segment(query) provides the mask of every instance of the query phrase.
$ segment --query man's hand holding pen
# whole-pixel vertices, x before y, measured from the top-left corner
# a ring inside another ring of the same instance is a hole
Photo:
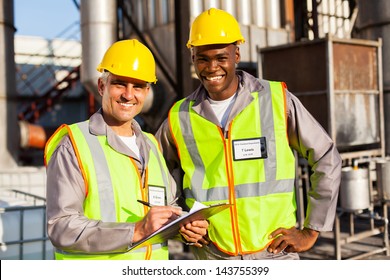
[[[182,214],[182,210],[180,207],[170,206],[155,206],[149,205],[150,209],[143,219],[136,223],[132,242],[136,242],[148,236],[159,229],[166,224],[178,218]]]
[[[146,237],[166,224],[178,218],[182,213],[182,208],[175,206],[171,206],[176,200],[172,201],[169,206],[155,206],[146,201],[136,200],[140,203],[151,208],[142,221],[136,224],[133,242],[136,242],[141,239]],[[207,230],[209,223],[205,220],[198,220],[187,223],[180,228],[179,232],[185,240],[186,244],[195,246],[200,247],[209,243],[206,238]],[[144,232],[145,236],[136,237],[136,232]]]

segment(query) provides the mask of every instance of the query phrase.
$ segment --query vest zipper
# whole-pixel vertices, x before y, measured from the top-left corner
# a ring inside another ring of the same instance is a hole
[[[148,183],[148,170],[146,167],[145,172],[145,176],[144,183],[142,183],[142,178],[139,170],[138,169],[137,165],[132,157],[129,157],[129,158],[134,166],[135,166],[135,170],[137,170],[138,179],[140,183],[140,189],[142,197],[141,199],[144,201],[148,201],[146,199],[146,194]],[[146,249],[145,258],[145,260],[149,260],[151,259],[152,249],[152,245],[148,245]],[[144,214],[146,214],[148,210],[148,206],[144,206]]]
[[[230,122],[229,128],[226,134],[224,134],[228,137],[223,137],[224,147],[226,158],[225,156],[226,164],[226,168],[228,185],[229,193],[229,203],[233,205],[230,209],[231,216],[231,220],[233,232],[233,237],[235,245],[235,255],[242,254],[242,248],[240,240],[240,235],[238,225],[238,220],[237,207],[235,202],[236,200],[234,182],[234,176],[232,164],[232,149],[231,142],[232,144],[230,132],[232,127],[233,121]],[[220,134],[223,135],[222,129]]]

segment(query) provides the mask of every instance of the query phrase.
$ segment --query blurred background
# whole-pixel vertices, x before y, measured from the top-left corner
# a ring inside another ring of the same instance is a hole
[[[388,204],[390,197],[390,1],[386,0],[109,0],[64,0],[58,1],[0,0],[0,255],[0,259],[53,259],[52,247],[47,238],[45,222],[45,197],[46,179],[43,157],[44,145],[55,129],[64,123],[69,124],[86,119],[101,106],[96,84],[99,74],[95,69],[105,51],[115,41],[135,37],[150,48],[156,59],[158,80],[137,119],[145,131],[154,133],[165,118],[174,102],[190,94],[199,84],[191,64],[190,53],[186,46],[190,24],[197,15],[211,7],[223,9],[234,15],[239,22],[247,43],[240,45],[241,61],[238,67],[260,78],[283,81],[323,126],[336,143],[343,159],[343,167],[338,210],[333,232],[322,234],[313,249],[301,255],[305,259],[389,259]],[[298,161],[296,181],[298,226],[302,227],[306,204],[305,195],[310,187],[310,172],[306,162],[297,155]],[[191,259],[188,248],[171,242],[171,259]],[[24,34],[18,32],[18,23],[27,25],[30,30]],[[30,14],[19,14],[27,4],[32,8]]]

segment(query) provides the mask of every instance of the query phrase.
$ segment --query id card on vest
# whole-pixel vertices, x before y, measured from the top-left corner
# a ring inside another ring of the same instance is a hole
[[[166,195],[165,191],[166,191],[165,187],[148,185],[148,196],[149,200],[148,200],[151,205],[158,206],[165,206],[166,204]]]
[[[241,160],[258,159],[262,159],[267,158],[266,138],[265,137],[261,137],[259,138],[255,138],[235,140],[232,141],[233,147],[233,159],[236,161]]]

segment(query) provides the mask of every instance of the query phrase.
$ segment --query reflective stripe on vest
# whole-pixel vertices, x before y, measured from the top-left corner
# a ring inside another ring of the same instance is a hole
[[[138,169],[131,158],[115,151],[106,143],[106,136],[94,136],[89,133],[88,121],[61,127],[50,140],[47,150],[45,160],[49,161],[52,153],[64,135],[69,134],[85,180],[88,186],[88,193],[84,205],[84,213],[86,217],[107,222],[136,222],[142,219],[147,209],[135,201],[138,199],[147,200],[147,190],[142,183]],[[118,253],[97,255],[67,253],[56,251],[56,258],[61,259],[135,259],[139,260],[146,259],[168,259],[167,243],[152,246],[142,248],[125,253]],[[151,170],[153,175],[148,180],[146,185],[168,187],[168,170],[162,163],[162,156],[157,147],[157,142],[153,136],[145,133],[150,150],[147,170]],[[55,135],[58,135],[59,139]]]
[[[176,103],[169,113],[169,122],[172,134],[176,143],[182,167],[184,171],[183,186],[187,204],[191,206],[194,200],[207,204],[211,204],[219,202],[228,202],[234,204],[230,211],[226,210],[210,218],[209,236],[220,250],[232,255],[246,254],[262,250],[269,244],[268,235],[278,227],[290,227],[295,225],[295,205],[294,194],[295,160],[292,152],[288,144],[287,134],[284,89],[281,83],[271,82],[267,91],[272,93],[252,93],[254,100],[231,122],[226,140],[221,129],[192,110],[193,101],[185,99]],[[255,139],[265,137],[268,158],[238,160],[233,160],[233,140]]]

